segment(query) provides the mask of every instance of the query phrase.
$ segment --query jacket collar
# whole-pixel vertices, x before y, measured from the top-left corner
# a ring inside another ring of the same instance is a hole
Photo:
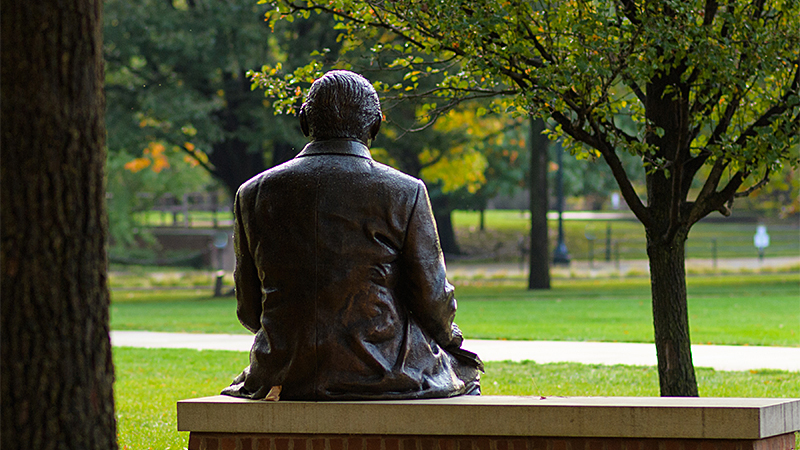
[[[359,141],[347,139],[330,139],[332,140],[314,141],[307,144],[297,157],[313,156],[315,155],[330,154],[356,156],[372,160],[371,154],[368,147]]]

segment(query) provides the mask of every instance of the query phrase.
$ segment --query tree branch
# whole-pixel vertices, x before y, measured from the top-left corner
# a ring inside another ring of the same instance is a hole
[[[754,8],[752,16],[753,18],[757,19],[761,17],[764,11],[765,0],[754,0],[752,4]]]
[[[731,100],[728,104],[722,118],[713,131],[701,154],[711,154],[710,147],[716,144],[727,130],[736,111],[739,107],[741,99],[742,97],[738,96]]]
[[[707,0],[704,9],[703,25],[708,26],[712,24],[717,12],[718,8],[718,4],[717,0]]]
[[[356,23],[370,27],[385,29],[394,33],[405,41],[410,43],[421,49],[425,49],[426,46],[407,34],[399,28],[384,21],[374,22],[369,22],[342,11],[315,3],[306,6],[298,5],[289,0],[284,0],[283,3],[289,7],[292,13],[300,11],[319,12],[323,12]],[[377,6],[372,5],[373,8]]]
[[[201,159],[196,151],[197,150],[191,150],[187,148],[183,145],[177,145],[180,149],[189,155],[203,168],[211,175],[219,179],[222,179],[219,173],[214,166],[211,165]]]
[[[800,94],[800,62],[795,62],[796,68],[792,82],[782,97],[768,110],[745,130],[736,141],[736,145],[743,145],[750,137],[755,136],[760,128],[771,124],[775,117],[782,114],[790,108],[789,101],[790,97]]]
[[[613,147],[599,136],[593,136],[582,129],[575,127],[570,119],[559,112],[551,109],[550,112],[553,119],[562,126],[562,129],[569,135],[578,141],[582,142],[598,150],[604,158],[620,188],[621,194],[635,215],[646,227],[649,226],[652,220],[648,210],[641,201],[635,191],[626,172]]]
[[[641,22],[638,18],[638,12],[634,0],[620,0],[620,1],[624,15],[632,23],[637,26],[641,24]]]
[[[679,109],[678,116],[678,128],[680,131],[677,141],[678,148],[676,149],[671,172],[671,190],[670,213],[670,223],[664,237],[666,242],[671,242],[678,230],[681,221],[682,205],[688,194],[688,190],[684,193],[684,180],[685,162],[690,156],[691,131],[689,129],[689,116],[688,107],[683,107],[684,103],[688,103],[688,87],[685,92],[681,96],[683,100]]]
[[[720,191],[715,194],[711,206],[710,212],[716,210],[726,216],[731,215],[730,206],[725,206],[732,201],[736,192],[742,184],[747,175],[741,170],[732,176],[727,185]]]
[[[731,211],[727,204],[737,197],[745,196],[767,183],[770,171],[767,170],[763,179],[752,187],[742,192],[736,192],[750,172],[747,167],[752,165],[753,161],[733,175],[726,186],[720,192],[715,192],[723,174],[729,162],[720,157],[715,163],[689,214],[689,223],[693,224],[713,211],[718,210],[724,215],[730,215]],[[736,142],[739,146],[745,144],[747,139],[755,134],[758,127],[769,125],[775,117],[788,109],[788,98],[792,92],[798,89],[798,72],[796,72],[795,77],[787,92],[778,103],[767,111],[742,134]],[[690,162],[693,170],[699,170],[698,162],[705,162],[710,155],[710,151],[706,151]]]
[[[747,196],[754,191],[764,186],[769,180],[770,170],[766,167],[764,177],[759,182],[742,192],[736,192],[750,174],[750,170],[746,167],[740,170],[732,176],[729,182],[721,191],[706,195],[709,189],[713,191],[717,187],[707,188],[709,181],[713,181],[712,177],[718,182],[724,169],[727,164],[722,163],[718,160],[715,164],[703,190],[699,196],[697,204],[692,213],[693,223],[716,209],[726,216],[730,215],[730,204],[734,198]],[[800,115],[792,121],[793,125],[800,124]],[[700,204],[701,195],[706,199],[701,207],[696,207]],[[795,130],[799,127],[795,126]],[[751,163],[754,165],[755,161]]]
[[[715,162],[705,182],[692,207],[687,220],[690,226],[712,211],[719,208],[719,206],[713,208],[709,206],[713,203],[713,198],[715,191],[728,164],[722,158],[718,158]]]
[[[622,78],[624,82],[632,91],[636,96],[643,106],[647,101],[647,96],[641,88],[636,82],[636,81],[629,77],[622,74]]]
[[[542,45],[539,41],[537,36],[535,35],[530,27],[526,21],[521,21],[529,38],[533,41],[535,47],[539,53],[544,59],[550,63],[554,63],[556,62],[554,58]]]
[[[739,192],[735,192],[734,198],[746,197],[753,192],[761,188],[769,182],[770,169],[766,167],[764,177],[757,183],[744,191]]]
[[[441,87],[431,89],[422,93],[405,95],[401,97],[385,97],[381,100],[392,100],[398,102],[405,100],[416,99],[432,98],[439,92],[443,92],[447,91],[451,92],[466,93],[466,95],[457,97],[452,97],[443,105],[431,110],[428,114],[429,119],[425,123],[418,127],[406,129],[396,124],[404,132],[397,139],[410,132],[417,132],[422,131],[434,125],[438,118],[460,104],[470,100],[483,99],[504,95],[512,95],[517,94],[517,90],[491,91],[493,90],[474,89],[452,88]]]
[[[697,173],[712,154],[710,151],[702,150],[697,156],[689,158],[684,164],[684,177],[683,196],[688,195],[688,191],[691,187],[691,183]]]

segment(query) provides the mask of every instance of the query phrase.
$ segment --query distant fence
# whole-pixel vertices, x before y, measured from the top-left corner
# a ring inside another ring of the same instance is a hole
[[[753,240],[756,228],[754,224],[728,224],[715,230],[712,224],[704,226],[699,225],[691,232],[685,246],[685,258],[698,258],[715,260],[725,258],[747,258],[760,256]],[[574,245],[578,252],[571,251],[573,259],[596,261],[611,261],[647,259],[646,242],[644,237],[620,237],[613,235],[613,228],[610,236],[602,235],[590,239],[586,238],[587,245]],[[771,243],[764,252],[764,256],[800,256],[800,233],[797,226],[785,225],[773,225],[768,228]],[[571,242],[567,241],[568,249]]]
[[[230,199],[216,192],[203,192],[184,195],[180,197],[165,195],[152,201],[153,207],[147,211],[138,212],[137,216],[140,226],[151,227],[195,228],[229,228],[233,221]],[[618,213],[592,213],[596,227],[593,231],[594,235],[567,235],[565,240],[571,259],[598,262],[647,259],[645,235],[641,232],[615,231],[615,224],[631,216]],[[722,222],[702,221],[693,227],[686,244],[686,257],[716,260],[724,258],[749,258],[758,256],[753,239],[757,225],[755,217],[750,220],[738,222],[726,220]],[[776,225],[767,225],[771,243],[765,252],[765,256],[800,256],[800,224],[788,222]],[[523,257],[526,252],[528,233],[520,230],[521,242],[509,243],[515,248],[519,248],[518,257]],[[571,212],[564,222],[582,219],[581,213]],[[514,251],[504,257],[514,260]],[[551,220],[557,216],[550,212]],[[555,248],[555,242],[551,242],[551,248]],[[204,255],[206,261],[210,258]]]
[[[179,197],[169,194],[157,197],[151,209],[137,213],[137,217],[141,225],[147,226],[200,227],[218,227],[231,225],[232,221],[231,202],[215,191],[185,194]],[[152,194],[137,194],[152,199]]]

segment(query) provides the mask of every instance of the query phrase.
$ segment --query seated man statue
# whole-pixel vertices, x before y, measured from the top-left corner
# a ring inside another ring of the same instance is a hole
[[[460,348],[463,338],[453,321],[457,306],[452,287],[446,279],[444,262],[425,184],[419,180],[373,160],[368,147],[378,133],[382,115],[377,94],[366,78],[348,71],[331,71],[313,83],[299,114],[302,132],[312,140],[297,157],[258,175],[240,186],[235,201],[235,232],[237,317],[255,336],[248,366],[222,394],[253,399],[269,399],[308,400],[400,399],[443,397],[480,393],[479,378],[483,366],[476,355]]]

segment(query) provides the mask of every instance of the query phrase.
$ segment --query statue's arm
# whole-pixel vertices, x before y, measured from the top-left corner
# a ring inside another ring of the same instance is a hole
[[[409,300],[408,308],[422,328],[444,348],[460,347],[462,339],[460,330],[453,324],[457,306],[453,287],[446,279],[446,269],[428,194],[424,184],[419,182],[415,204],[409,222],[401,256],[404,292],[403,297]]]
[[[260,317],[262,312],[261,289],[258,273],[253,257],[251,253],[241,208],[242,198],[242,190],[237,193],[234,203],[235,226],[234,233],[234,247],[236,259],[236,265],[234,273],[235,287],[237,302],[237,316],[242,325],[255,334],[260,327]]]

